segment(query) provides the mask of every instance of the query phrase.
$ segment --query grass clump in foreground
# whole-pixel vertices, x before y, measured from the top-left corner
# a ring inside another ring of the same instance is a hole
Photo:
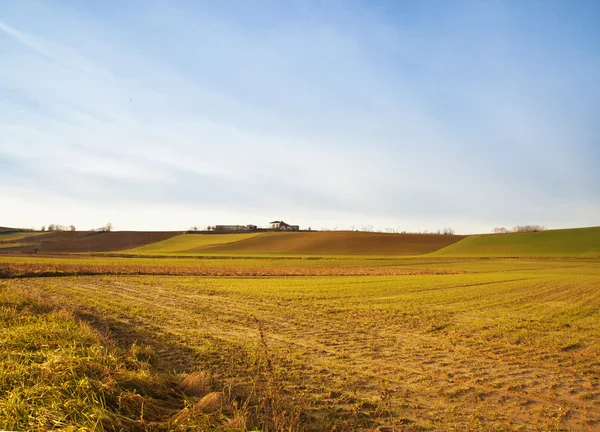
[[[132,344],[128,350],[122,349],[87,324],[76,319],[71,312],[56,307],[36,294],[3,286],[0,293],[0,429],[37,431],[54,429],[69,430],[131,430],[245,430],[252,422],[248,407],[255,397],[242,397],[239,405],[227,391],[215,391],[217,385],[207,374],[197,373],[183,377],[163,372],[157,368],[151,348]]]
[[[69,430],[131,430],[139,428],[145,423],[150,404],[158,408],[165,414],[177,409],[177,401],[167,391],[172,377],[162,376],[152,370],[149,353],[135,346],[128,352],[120,350],[89,326],[76,320],[68,311],[55,308],[36,295],[8,288],[0,291],[0,324],[2,328],[0,339],[0,428],[12,430],[46,430],[58,428]],[[130,384],[127,389],[122,386],[125,381]]]

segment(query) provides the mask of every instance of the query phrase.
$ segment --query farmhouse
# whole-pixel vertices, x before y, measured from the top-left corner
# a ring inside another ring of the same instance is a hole
[[[272,230],[287,231],[299,231],[299,226],[297,225],[290,225],[286,223],[283,221],[273,221],[269,223]]]

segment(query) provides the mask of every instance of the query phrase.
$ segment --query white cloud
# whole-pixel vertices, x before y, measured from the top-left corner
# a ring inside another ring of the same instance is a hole
[[[168,5],[137,6],[127,26],[47,4],[30,4],[26,20],[16,14],[0,23],[0,42],[7,47],[0,73],[0,168],[4,157],[12,172],[0,177],[5,184],[0,202],[13,210],[7,217],[18,225],[38,197],[53,193],[40,211],[63,219],[63,202],[86,225],[90,226],[94,199],[118,227],[144,219],[149,228],[187,228],[196,216],[207,223],[256,221],[273,212],[314,228],[370,225],[433,230],[450,224],[463,231],[486,230],[504,219],[518,223],[597,223],[598,192],[589,187],[599,176],[591,171],[587,152],[571,143],[585,139],[587,123],[575,113],[545,102],[561,100],[571,84],[558,81],[554,73],[537,82],[528,76],[540,68],[513,53],[502,20],[511,20],[510,11],[502,10],[499,22],[491,12],[480,11],[498,36],[477,42],[448,23],[437,36],[418,26],[395,27],[366,14],[360,18],[344,15],[344,20],[356,19],[360,26],[346,28],[314,18],[259,30],[216,16],[200,8],[185,12]],[[17,188],[26,184],[28,192],[12,207]],[[473,24],[478,21],[466,12],[457,22]],[[559,85],[555,93],[545,93],[553,85]],[[576,212],[564,210],[576,205]]]

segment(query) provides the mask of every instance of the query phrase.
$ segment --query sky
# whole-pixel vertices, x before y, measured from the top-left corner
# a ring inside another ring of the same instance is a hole
[[[108,0],[103,2],[0,0],[0,226],[36,228],[53,223],[91,229],[111,222],[116,230],[183,230],[217,224],[266,224],[275,219],[313,229],[360,229],[422,231],[451,227],[458,233],[485,233],[496,227],[533,224],[556,228],[600,225],[600,2],[593,0],[438,1],[244,0],[196,1]]]

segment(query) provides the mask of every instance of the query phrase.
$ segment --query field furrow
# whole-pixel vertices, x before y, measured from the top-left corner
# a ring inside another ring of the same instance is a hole
[[[540,430],[557,429],[592,430],[600,426],[600,330],[595,326],[600,316],[600,283],[594,269],[577,275],[567,275],[549,265],[545,272],[477,273],[468,274],[387,276],[226,278],[186,276],[80,276],[76,277],[13,279],[1,283],[42,293],[94,320],[119,323],[124,328],[135,328],[132,334],[122,329],[117,336],[130,342],[140,338],[146,343],[168,340],[188,350],[181,359],[166,350],[157,351],[177,368],[205,368],[223,380],[251,380],[232,365],[242,365],[257,350],[263,350],[281,370],[286,391],[302,404],[304,429],[370,430],[374,428],[421,429]]]

